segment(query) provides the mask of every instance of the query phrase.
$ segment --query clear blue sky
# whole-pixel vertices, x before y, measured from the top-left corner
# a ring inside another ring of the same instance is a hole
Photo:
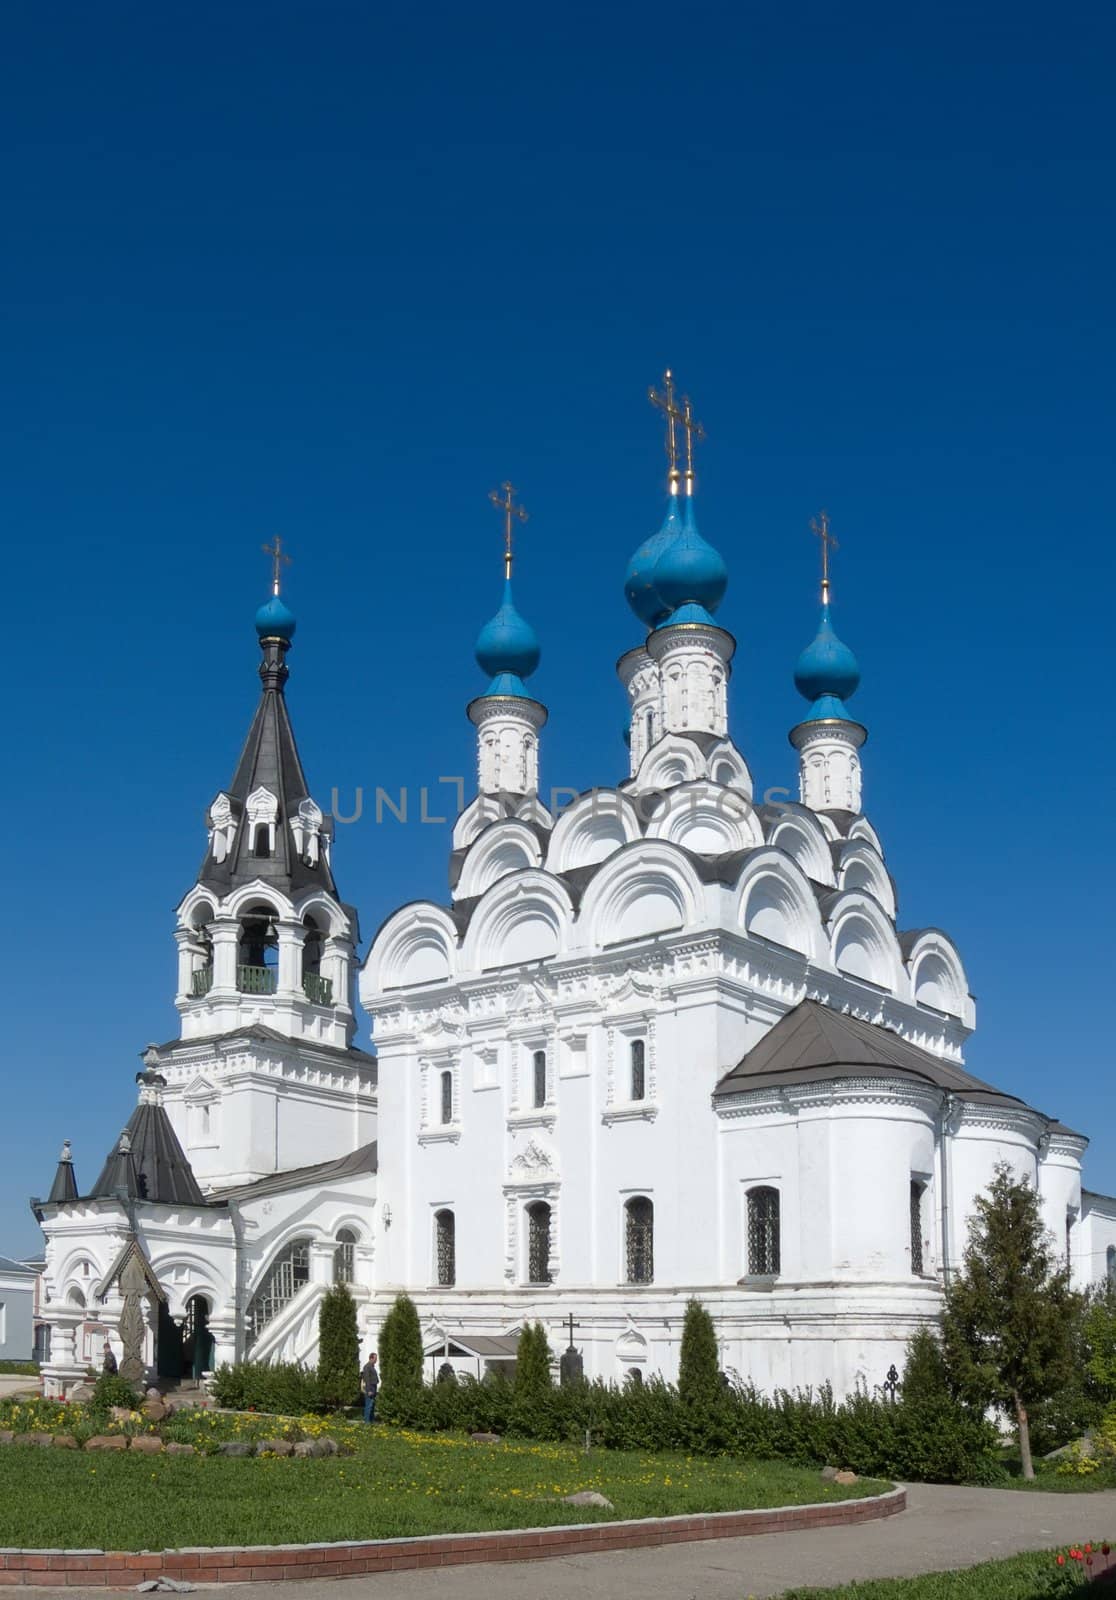
[[[899,884],[901,925],[941,924],[959,942],[979,1004],[970,1067],[1093,1135],[1087,1181],[1116,1190],[1111,1028],[1113,443],[1114,17],[1105,6],[387,6],[11,4],[1,20],[0,519],[6,553],[4,1038],[0,1250],[36,1247],[26,1196],[45,1191],[64,1135],[88,1185],[133,1103],[138,1050],[175,1034],[172,910],[200,864],[205,804],[228,781],[258,693],[252,612],[267,591],[261,542],[278,531],[295,554],[286,593],[300,620],[288,696],[313,790],[416,786],[472,769],[473,637],[499,599],[499,529],[486,492],[507,475],[530,507],[516,592],[543,641],[544,785],[614,782],[625,770],[615,658],[639,636],[621,595],[626,557],[661,514],[662,440],[644,390],[672,363],[709,429],[701,463],[702,526],[731,567],[722,618],[738,637],[732,726],[760,787],[793,783],[794,659],[815,625],[816,551],[807,520],[826,504],[837,534],[836,619],[862,664],[867,805]],[[368,935],[399,901],[445,894],[448,827],[365,823],[338,830],[337,874]]]

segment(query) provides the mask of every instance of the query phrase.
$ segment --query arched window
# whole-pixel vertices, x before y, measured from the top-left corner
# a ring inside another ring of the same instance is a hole
[[[650,749],[654,741],[654,716],[652,708],[645,711],[645,752]]]
[[[644,1381],[643,1372],[638,1368],[633,1367],[628,1370],[625,1376],[626,1383],[632,1387],[637,1388],[642,1388]]]
[[[1108,1245],[1106,1252],[1106,1270],[1107,1276],[1110,1281],[1116,1281],[1116,1245]]]
[[[653,1282],[654,1268],[653,1256],[654,1208],[651,1199],[640,1196],[628,1200],[625,1206],[625,1254],[627,1282],[634,1284],[649,1284]]]
[[[778,1191],[772,1187],[760,1186],[749,1190],[747,1197],[748,1219],[747,1239],[748,1273],[753,1276],[774,1276],[780,1272],[780,1199]]]
[[[631,1041],[630,1049],[631,1101],[641,1101],[646,1097],[646,1073],[645,1068],[646,1054],[645,1041],[641,1039]]]
[[[447,1069],[440,1072],[440,1120],[443,1125],[453,1123],[453,1079],[452,1072]]]
[[[921,1182],[912,1179],[910,1183],[909,1204],[910,1226],[910,1253],[912,1274],[922,1276],[924,1269],[924,1259],[922,1213],[924,1186]]]
[[[249,908],[242,918],[237,961],[237,987],[242,992],[261,994],[274,994],[277,985],[278,951],[278,932],[272,910],[266,904]]]
[[[257,858],[265,859],[271,856],[270,839],[271,830],[268,824],[264,823],[256,825],[254,838],[253,853]]]
[[[435,1215],[435,1256],[436,1280],[439,1287],[451,1287],[455,1285],[456,1272],[455,1249],[455,1214],[451,1209],[441,1209]]]
[[[302,1238],[290,1242],[272,1262],[249,1304],[246,1317],[249,1345],[255,1342],[266,1327],[310,1280],[310,1239]]]
[[[537,1050],[533,1056],[533,1104],[537,1109],[545,1106],[547,1098],[547,1059],[545,1050]]]
[[[351,1284],[355,1277],[355,1245],[357,1241],[357,1234],[350,1229],[344,1228],[337,1232],[333,1260],[333,1276],[335,1284]]]
[[[532,1284],[549,1284],[551,1280],[550,1257],[551,1233],[551,1207],[546,1202],[538,1201],[527,1206],[528,1248],[527,1252],[528,1282]]]

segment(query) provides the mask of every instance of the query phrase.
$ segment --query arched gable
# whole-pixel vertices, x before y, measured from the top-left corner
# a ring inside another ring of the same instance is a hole
[[[518,819],[505,819],[488,825],[467,851],[455,892],[455,899],[466,899],[480,896],[495,883],[511,873],[540,866],[542,858],[542,850],[537,836],[528,824]]]
[[[753,784],[750,771],[743,757],[730,739],[724,739],[708,750],[706,757],[706,769],[711,780],[717,784],[737,789],[751,800],[753,793]]]
[[[496,821],[514,818],[549,830],[554,824],[553,816],[535,794],[522,796],[478,794],[455,820],[452,836],[453,849],[457,850],[469,847],[487,827]]]
[[[703,778],[674,787],[666,796],[648,825],[647,837],[667,840],[695,853],[721,855],[755,847],[762,844],[762,831],[751,805],[742,794]]]
[[[665,735],[647,752],[634,779],[634,786],[639,791],[650,789],[668,789],[706,776],[706,762],[701,748],[692,740],[675,735]]]
[[[588,943],[600,947],[699,925],[705,917],[703,890],[692,865],[682,849],[666,840],[638,839],[610,857],[588,886],[579,917]]]
[[[851,840],[863,840],[873,847],[882,860],[884,854],[881,841],[875,829],[865,816],[858,816],[849,828],[847,837]]]
[[[836,881],[841,889],[860,889],[872,895],[881,905],[888,917],[894,919],[897,908],[894,886],[881,858],[874,846],[865,839],[856,839],[848,842],[841,847]]]
[[[220,915],[239,918],[245,910],[264,905],[278,918],[293,916],[294,910],[292,902],[272,884],[257,879],[234,890],[220,905]]]
[[[816,898],[803,872],[784,852],[772,845],[750,854],[738,881],[734,896],[736,921],[745,932],[797,952],[810,960],[827,959],[828,947]]]
[[[599,863],[628,843],[640,837],[641,830],[636,808],[626,796],[615,790],[597,789],[579,798],[560,816],[551,838],[547,855],[547,870],[558,873]]]
[[[861,890],[852,889],[839,892],[829,901],[827,923],[833,964],[838,971],[849,977],[863,980],[901,998],[909,997],[909,984],[896,934],[885,914],[873,898]]]
[[[349,921],[337,902],[321,890],[316,888],[296,902],[294,908],[297,919],[301,921],[310,915],[319,926],[327,928],[330,935],[339,938],[351,937],[352,929]]]
[[[212,892],[200,885],[194,885],[179,905],[176,914],[179,927],[196,929],[209,922],[217,915],[218,909],[217,899]]]
[[[360,984],[362,997],[391,989],[441,982],[452,976],[456,968],[458,939],[456,926],[444,908],[428,902],[418,902],[403,908],[387,921],[374,940],[363,969]]]
[[[829,842],[819,819],[805,808],[798,807],[793,810],[788,809],[776,818],[769,830],[767,844],[788,854],[805,876],[830,887],[835,883]]]
[[[908,952],[906,965],[910,978],[912,993],[916,1003],[961,1019],[971,1026],[973,1005],[964,968],[956,948],[946,935],[935,929],[928,929],[922,933]]]
[[[568,891],[559,879],[539,868],[504,878],[488,889],[475,909],[463,942],[461,968],[476,972],[542,960],[558,954],[568,942],[574,912]]]

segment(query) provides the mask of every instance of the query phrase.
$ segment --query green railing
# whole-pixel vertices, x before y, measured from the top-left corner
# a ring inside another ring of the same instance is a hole
[[[201,997],[207,994],[212,987],[213,977],[213,968],[211,964],[194,971],[191,976],[191,997]]]
[[[317,973],[309,972],[303,976],[303,991],[309,1001],[316,1004],[327,1006],[332,1004],[332,979],[326,978]]]
[[[266,967],[237,965],[237,987],[240,992],[265,995],[275,994],[277,986],[277,969]]]

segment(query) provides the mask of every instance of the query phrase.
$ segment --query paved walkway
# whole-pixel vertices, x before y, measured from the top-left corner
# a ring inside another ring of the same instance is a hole
[[[854,1527],[710,1541],[536,1562],[479,1565],[338,1580],[323,1579],[280,1585],[208,1586],[209,1595],[227,1593],[239,1600],[474,1600],[608,1600],[766,1600],[796,1585],[834,1585],[856,1579],[910,1575],[970,1565],[1027,1550],[1116,1535],[1116,1491],[1064,1494],[917,1485],[908,1488],[908,1510],[899,1516]],[[67,1595],[104,1596],[112,1590],[69,1588]]]

